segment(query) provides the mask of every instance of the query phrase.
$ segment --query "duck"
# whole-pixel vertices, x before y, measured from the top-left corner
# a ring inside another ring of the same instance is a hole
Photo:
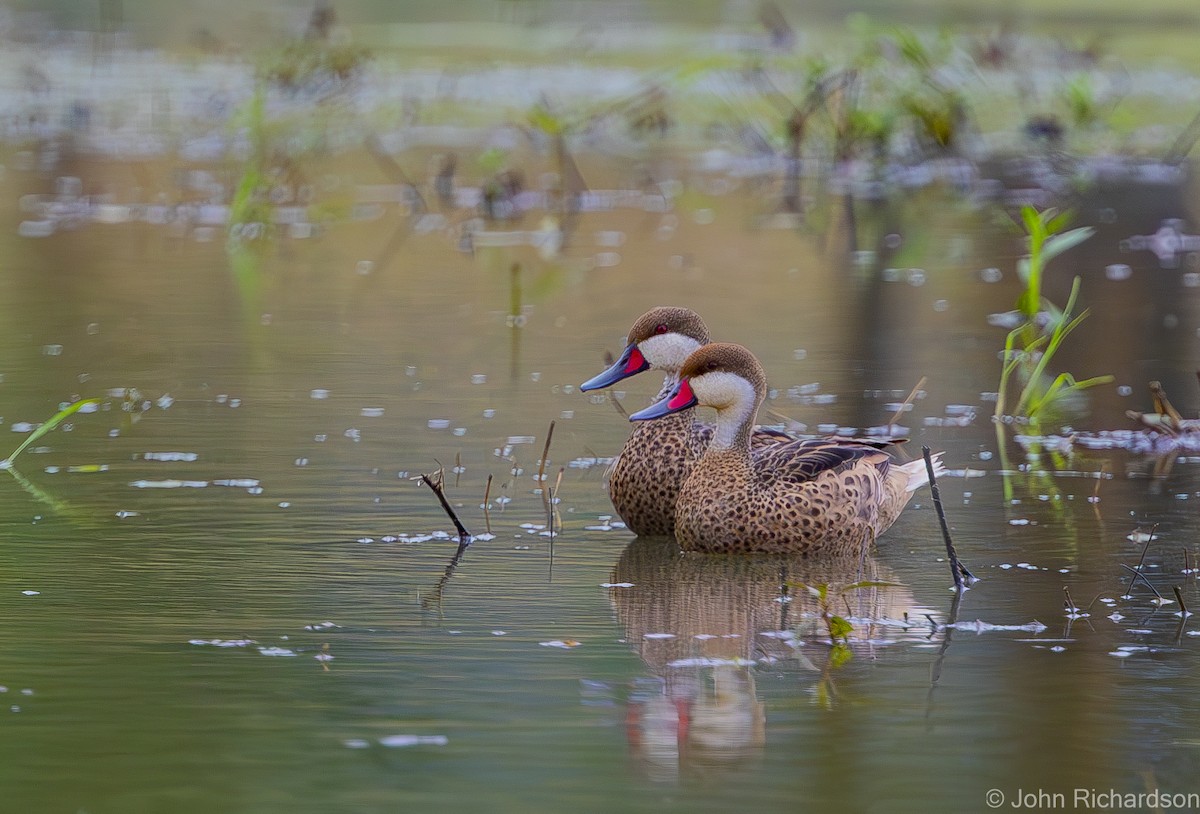
[[[606,473],[605,483],[611,503],[626,527],[639,536],[671,536],[674,532],[676,498],[681,484],[707,447],[715,427],[694,420],[691,407],[678,410],[655,421],[636,424]],[[580,390],[587,392],[610,387],[620,381],[648,370],[658,370],[664,374],[663,387],[651,402],[657,402],[666,397],[678,383],[680,367],[694,351],[710,342],[709,328],[698,313],[690,308],[675,306],[659,306],[650,309],[634,322],[628,333],[625,349],[608,369],[580,385]],[[775,444],[793,440],[789,434],[757,426],[749,433],[752,446]]]
[[[676,496],[674,537],[682,550],[719,554],[748,553],[860,556],[895,522],[915,491],[930,482],[924,459],[901,464],[876,444],[846,439],[812,439],[753,446],[749,437],[766,392],[766,376],[760,361],[748,349],[732,343],[712,343],[697,348],[684,361],[671,391],[651,406],[630,415],[631,422],[654,422],[702,406],[716,409],[715,427],[703,455],[690,469]],[[946,472],[939,454],[931,457],[935,475]]]

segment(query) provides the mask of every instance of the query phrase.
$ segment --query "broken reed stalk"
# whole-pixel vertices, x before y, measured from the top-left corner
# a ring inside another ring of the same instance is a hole
[[[544,503],[548,509],[549,503],[547,490],[544,484],[544,472],[546,463],[555,425],[555,421],[552,420],[549,425],[547,435],[539,465],[537,481],[543,497]]]
[[[1182,616],[1186,617],[1190,615],[1182,595],[1181,589],[1177,585],[1173,587],[1173,591],[1180,606]]]
[[[913,403],[918,393],[927,381],[927,377],[922,376],[908,396],[900,405],[889,421],[887,426],[893,426],[899,421],[907,406]]]
[[[558,518],[559,525],[561,525],[561,516],[557,510],[556,506],[565,467],[560,467],[552,493],[550,496],[550,502],[552,510],[552,516]]]
[[[1159,600],[1163,599],[1161,594],[1148,579],[1142,571],[1121,562],[1122,567],[1134,574],[1134,578],[1131,584],[1131,589],[1137,582],[1139,578],[1147,585]]]
[[[1141,555],[1135,569],[1140,572],[1149,546],[1153,540],[1155,531],[1158,524],[1154,524],[1151,528],[1148,537],[1141,553]]]
[[[1080,610],[1073,601],[1068,587],[1064,585],[1063,590],[1065,600],[1064,604],[1065,610],[1069,613],[1076,613]]]
[[[493,475],[489,474],[486,481],[484,498],[483,499],[483,507],[486,532],[491,535],[490,520],[490,491],[493,480]]]
[[[932,495],[940,525],[954,581],[956,591],[961,592],[964,588],[964,577],[974,580],[974,576],[959,560],[949,532],[948,526],[935,475],[931,452],[929,446],[923,446],[922,449]]]
[[[472,536],[461,522],[444,494],[444,471],[440,469],[435,473],[436,479],[427,474],[421,474],[420,478],[434,493],[446,513],[453,523],[458,533],[460,546],[464,547],[470,543]]]

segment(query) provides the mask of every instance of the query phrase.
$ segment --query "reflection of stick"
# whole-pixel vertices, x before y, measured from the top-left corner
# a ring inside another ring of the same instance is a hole
[[[950,535],[934,471],[931,452],[928,446],[923,446],[922,449],[932,495],[940,525],[955,585],[956,591],[961,592],[964,588],[964,577],[974,582],[975,577],[959,560]]]
[[[450,579],[460,562],[470,542],[469,540],[461,541],[441,577],[430,592],[430,595],[422,599],[422,607],[429,608],[435,605],[440,609],[445,589]]]
[[[928,380],[923,375],[905,400],[900,405],[888,423],[889,426],[895,425],[899,421],[907,406],[913,403],[918,393]]]
[[[443,508],[453,523],[458,532],[460,545],[465,546],[471,542],[471,535],[461,522],[446,498],[443,487],[443,470],[439,469],[433,478],[427,474],[421,474],[420,479],[434,492]]]

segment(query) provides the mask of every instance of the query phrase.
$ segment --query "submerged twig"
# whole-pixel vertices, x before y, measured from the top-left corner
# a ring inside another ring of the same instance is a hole
[[[949,530],[935,475],[931,452],[929,446],[923,446],[922,451],[924,458],[933,500],[939,521],[954,581],[956,591],[961,592],[965,588],[964,577],[972,582],[977,579],[959,560]]]
[[[460,545],[464,547],[471,542],[472,536],[460,520],[444,494],[444,470],[440,468],[433,477],[423,473],[419,477],[435,494],[444,510],[452,521],[458,533]]]

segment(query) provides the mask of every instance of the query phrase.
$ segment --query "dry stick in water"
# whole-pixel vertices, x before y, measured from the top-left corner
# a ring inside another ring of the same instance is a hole
[[[950,535],[946,518],[935,476],[930,448],[924,445],[922,449],[932,495],[939,521],[951,569],[956,591],[961,592],[964,588],[964,576],[973,582],[976,578],[959,560]]]
[[[1135,575],[1131,583],[1130,590],[1137,582],[1139,578],[1147,585],[1159,600],[1163,599],[1161,594],[1148,579],[1143,572],[1139,570],[1122,563],[1121,566]]]
[[[1173,591],[1180,606],[1181,610],[1181,615],[1185,618],[1190,615],[1182,595],[1181,589],[1177,585],[1173,587]]]
[[[489,504],[490,491],[493,479],[493,475],[489,473],[486,483],[483,501],[483,507],[486,532],[491,535],[490,520],[490,502]]]
[[[900,405],[888,423],[889,427],[897,424],[908,405],[912,403],[921,389],[927,381],[927,377],[922,376],[905,400]]]
[[[547,490],[544,484],[544,471],[552,438],[555,425],[555,421],[552,420],[549,425],[548,431],[539,466],[537,481],[542,494],[545,506],[549,508],[549,503]]]
[[[460,546],[466,546],[471,540],[471,535],[461,522],[446,498],[444,492],[444,471],[440,468],[433,478],[427,474],[421,474],[420,479],[434,492],[442,507],[453,523],[458,533]]]

